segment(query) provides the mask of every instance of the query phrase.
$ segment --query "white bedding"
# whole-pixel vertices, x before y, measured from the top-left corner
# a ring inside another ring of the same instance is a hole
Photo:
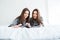
[[[19,40],[60,40],[60,26],[48,26],[44,27],[32,28],[16,28],[4,26],[1,26],[0,29],[0,39],[4,39],[8,40],[6,39]]]

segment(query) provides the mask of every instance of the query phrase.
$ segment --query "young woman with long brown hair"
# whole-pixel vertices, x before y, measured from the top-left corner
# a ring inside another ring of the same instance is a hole
[[[43,25],[42,18],[40,15],[39,10],[38,9],[34,9],[32,12],[32,17],[30,19],[30,23],[32,27],[35,26],[39,26]]]
[[[30,27],[29,19],[30,17],[30,12],[28,8],[24,8],[22,11],[21,15],[16,18],[10,26],[9,24],[9,27],[14,26],[15,27],[19,27],[23,26],[26,27]]]

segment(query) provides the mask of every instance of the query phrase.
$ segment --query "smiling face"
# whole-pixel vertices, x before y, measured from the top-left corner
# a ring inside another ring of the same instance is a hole
[[[37,11],[34,11],[32,16],[33,16],[34,19],[38,18],[37,17]]]
[[[29,11],[25,11],[24,16],[25,20],[29,15]]]
[[[39,10],[38,9],[34,9],[32,12],[32,19],[34,19],[39,25],[42,24],[43,24],[40,17],[41,17],[40,14]]]

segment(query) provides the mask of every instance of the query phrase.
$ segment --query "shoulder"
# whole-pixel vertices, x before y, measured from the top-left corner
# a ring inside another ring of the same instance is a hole
[[[41,17],[40,15],[40,20],[43,21],[42,15]]]
[[[12,21],[15,22],[19,21],[19,19],[17,18]]]
[[[16,21],[20,19],[16,18],[15,21],[16,19]]]
[[[18,17],[15,18],[15,20],[20,20],[21,19],[19,15]]]
[[[42,19],[42,16],[39,17]]]
[[[33,18],[30,18],[30,22],[32,19]]]

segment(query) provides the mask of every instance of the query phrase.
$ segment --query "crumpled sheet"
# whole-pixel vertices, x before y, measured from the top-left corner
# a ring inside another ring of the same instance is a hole
[[[59,39],[60,40],[60,26],[52,26],[40,27],[27,28],[23,27],[25,28],[18,27],[20,28],[9,27],[5,26],[1,26],[0,29],[0,39],[5,39],[18,40],[55,40]]]

